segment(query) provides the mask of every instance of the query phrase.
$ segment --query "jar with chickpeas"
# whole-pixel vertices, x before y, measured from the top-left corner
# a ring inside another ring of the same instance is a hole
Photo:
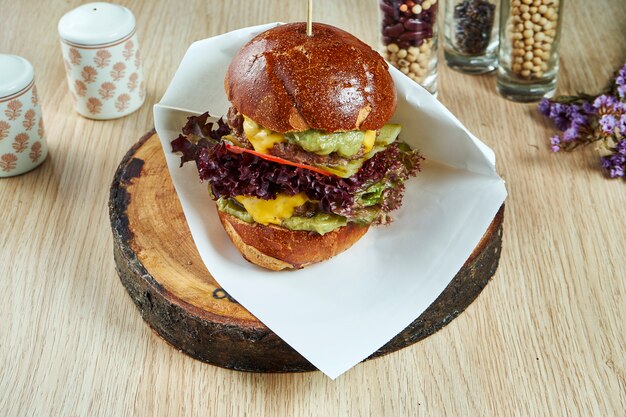
[[[440,0],[378,0],[381,11],[381,38],[382,44],[381,53],[388,62],[414,81],[421,85],[432,94],[437,94],[437,37],[438,33],[436,21]]]
[[[560,30],[564,0],[501,0],[501,10],[499,63],[497,77],[497,89],[502,96],[512,100],[526,102],[537,101],[544,97],[552,97],[556,90],[558,67]]]

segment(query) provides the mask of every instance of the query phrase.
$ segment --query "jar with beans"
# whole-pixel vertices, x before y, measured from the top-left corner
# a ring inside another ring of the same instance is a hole
[[[397,68],[404,74],[427,89],[432,95],[437,93],[437,29],[436,20],[439,0],[379,0],[382,17],[381,37],[382,43],[382,54],[389,63]]]
[[[452,68],[466,73],[479,74],[493,71],[497,66],[498,30],[498,0],[447,0],[446,4],[444,32],[445,41],[444,52],[446,63]]]
[[[558,68],[558,56],[560,32],[564,0],[501,0],[501,7],[499,63],[497,78],[497,87],[500,94],[508,99],[526,102],[539,100],[543,97],[552,97],[556,89]]]

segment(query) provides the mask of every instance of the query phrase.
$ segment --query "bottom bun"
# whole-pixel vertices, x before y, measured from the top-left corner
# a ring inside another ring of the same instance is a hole
[[[369,229],[368,225],[364,226],[351,223],[322,235],[307,231],[295,231],[274,225],[265,226],[257,223],[248,223],[241,220],[236,217],[218,210],[218,215],[225,230],[233,243],[241,253],[245,259],[264,268],[276,271],[287,269],[299,269],[311,264],[326,260],[346,250],[359,240]]]

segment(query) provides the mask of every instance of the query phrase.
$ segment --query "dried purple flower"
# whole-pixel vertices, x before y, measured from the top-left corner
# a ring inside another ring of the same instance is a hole
[[[613,110],[614,114],[618,115],[624,113],[626,113],[626,102],[618,101],[613,106]]]
[[[566,142],[572,142],[579,138],[579,130],[577,126],[574,124],[564,131],[563,136],[563,141]]]
[[[554,135],[550,137],[550,148],[553,152],[574,150],[577,146],[600,142],[596,149],[602,154],[601,161],[601,167],[611,178],[626,177],[626,63],[616,74],[612,84],[601,94],[596,96],[580,93],[576,96],[561,96],[551,100],[543,99],[537,107],[541,114],[550,118],[559,130],[563,132],[562,136]]]
[[[612,114],[605,114],[599,119],[599,123],[601,127],[604,134],[609,135],[613,134],[616,126],[617,126],[617,121],[616,117]]]
[[[564,104],[558,103],[554,103],[550,109],[549,117],[555,122],[555,124],[559,130],[563,131],[568,128],[570,123],[569,116],[570,111],[569,110],[569,106]]]
[[[608,172],[608,173],[611,178],[624,177],[625,174],[624,167],[626,160],[626,156],[618,154],[612,154],[614,155],[605,156],[601,158],[601,165],[604,170]]]
[[[541,114],[547,117],[550,115],[551,105],[550,101],[545,98],[540,101],[538,108]]]
[[[595,108],[592,103],[586,101],[582,104],[582,108],[584,112],[588,115],[592,115],[595,114]]]
[[[565,116],[566,109],[566,105],[561,103],[555,102],[557,103],[552,103],[550,110],[549,117],[553,119],[558,117],[562,117]]]
[[[560,146],[559,146],[561,142],[560,137],[557,135],[553,135],[552,137],[551,135],[550,141],[552,146],[551,147],[552,152],[557,152],[561,150]]]
[[[576,114],[573,118],[572,116],[571,124],[579,128],[584,126],[589,125],[589,119],[581,114]]]
[[[620,177],[624,177],[625,172],[624,171],[624,167],[622,166],[614,166],[612,170],[611,168],[610,175],[613,178]]]
[[[593,105],[595,108],[597,114],[605,114],[611,112],[613,108],[617,101],[615,97],[604,94],[599,96],[594,100]]]
[[[601,158],[601,165],[604,170],[608,172],[609,176],[612,178],[623,177],[625,176],[626,162],[626,155],[619,153],[614,153],[610,155]]]
[[[609,176],[612,178],[620,177],[624,177],[625,172],[624,167],[626,163],[626,156],[619,154],[614,154],[607,157],[610,161],[611,166],[609,168]]]
[[[614,165],[617,165],[622,166],[626,164],[626,156],[621,154],[612,154],[614,155],[610,155],[609,157]]]

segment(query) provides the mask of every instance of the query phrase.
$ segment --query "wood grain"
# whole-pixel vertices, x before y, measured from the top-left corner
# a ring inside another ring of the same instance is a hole
[[[508,102],[496,96],[494,75],[476,77],[459,74],[440,64],[440,100],[474,133],[494,149],[509,191],[503,253],[497,274],[474,304],[442,331],[407,349],[357,366],[334,382],[319,373],[266,375],[235,372],[203,364],[173,350],[146,328],[116,276],[107,211],[108,189],[118,162],[137,138],[152,127],[152,104],[160,99],[190,42],[241,27],[268,22],[305,20],[307,2],[190,0],[184,1],[118,0],[136,13],[149,95],[141,110],[121,120],[102,122],[83,119],[74,112],[67,88],[56,30],[59,17],[81,2],[76,0],[1,0],[0,51],[22,55],[34,64],[51,156],[38,170],[19,177],[0,180],[0,295],[0,416],[174,416],[178,415],[243,416],[623,416],[626,405],[626,256],[625,182],[607,180],[598,172],[598,159],[591,148],[564,155],[550,154],[546,142],[553,128],[538,116],[533,106]],[[568,0],[565,6],[559,93],[600,90],[617,67],[626,61],[626,8],[623,0]],[[341,26],[374,46],[379,28],[375,2],[317,0],[314,19]]]

